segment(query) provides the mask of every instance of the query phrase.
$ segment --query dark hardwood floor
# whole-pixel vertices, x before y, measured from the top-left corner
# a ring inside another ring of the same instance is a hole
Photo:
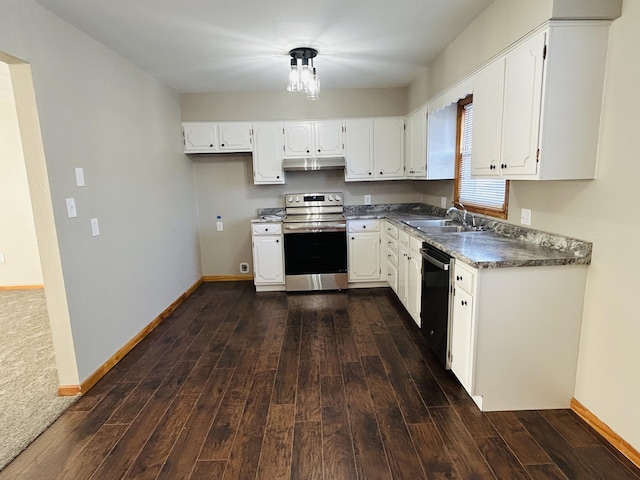
[[[1,473],[0,479],[292,479],[296,480],[459,479],[640,479],[639,471],[569,410],[481,413],[452,374],[443,370],[425,348],[417,329],[389,289],[303,294],[255,293],[251,282],[204,284],[184,303]]]

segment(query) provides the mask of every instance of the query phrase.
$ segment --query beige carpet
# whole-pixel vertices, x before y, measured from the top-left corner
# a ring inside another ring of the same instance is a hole
[[[7,464],[52,423],[77,398],[73,397],[57,397],[58,382],[51,333],[43,290],[21,290],[19,291],[0,291],[0,440],[0,470]]]

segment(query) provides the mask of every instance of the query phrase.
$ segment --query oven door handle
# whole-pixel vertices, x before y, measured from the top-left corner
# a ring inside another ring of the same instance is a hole
[[[449,268],[450,264],[446,263],[443,262],[433,257],[423,249],[421,251],[421,255],[423,259],[442,270],[449,270]]]
[[[340,223],[336,224],[332,223],[328,223],[318,227],[300,226],[290,225],[284,226],[284,233],[290,232],[291,233],[310,233],[331,232],[335,232],[346,231],[346,223]]]

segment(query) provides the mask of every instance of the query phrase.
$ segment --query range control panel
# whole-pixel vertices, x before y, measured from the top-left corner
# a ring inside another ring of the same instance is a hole
[[[343,197],[341,192],[332,192],[330,193],[291,193],[285,194],[285,207],[313,207],[336,206],[343,206]]]

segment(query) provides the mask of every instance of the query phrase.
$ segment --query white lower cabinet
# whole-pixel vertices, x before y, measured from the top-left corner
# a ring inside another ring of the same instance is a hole
[[[380,221],[376,220],[356,220],[347,222],[348,236],[348,282],[367,282],[380,281],[382,272],[381,270],[380,251],[381,240],[380,229]]]
[[[384,233],[382,237],[383,251],[381,261],[386,267],[385,273],[388,284],[396,294],[398,293],[399,273],[399,253],[398,236],[399,232],[397,227],[388,222],[384,222]]]
[[[259,224],[252,224],[252,240],[254,271],[254,282],[256,289],[261,291],[274,290],[284,290],[285,286],[284,269],[284,257],[283,240],[281,224],[277,223],[261,223]]]
[[[403,231],[399,231],[398,280],[397,295],[416,324],[420,326],[421,295],[422,259],[420,252],[422,242],[419,238],[414,237]]]
[[[482,411],[568,408],[574,392],[586,273],[586,265],[572,265],[476,269],[456,260],[454,274],[454,292],[449,344],[451,369]]]

